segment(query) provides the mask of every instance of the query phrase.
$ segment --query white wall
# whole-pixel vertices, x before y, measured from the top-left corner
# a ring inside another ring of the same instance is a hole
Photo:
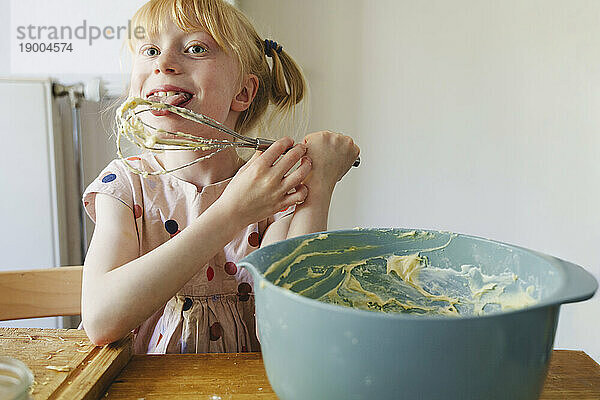
[[[281,43],[302,65],[312,86],[310,130],[330,129],[352,135],[361,147],[362,165],[348,174],[336,190],[330,217],[330,229],[364,226],[392,226],[441,229],[487,237],[546,252],[584,266],[600,280],[600,131],[600,1],[527,0],[478,1],[316,0],[244,0],[240,6],[253,18],[263,35]],[[600,362],[600,295],[589,301],[562,307],[556,347],[583,350]]]

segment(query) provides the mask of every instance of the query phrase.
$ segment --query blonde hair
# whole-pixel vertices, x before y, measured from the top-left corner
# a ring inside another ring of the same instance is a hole
[[[268,109],[273,108],[273,113],[269,122],[278,114],[282,116],[294,115],[295,106],[306,96],[307,86],[300,68],[284,50],[278,52],[271,48],[269,55],[272,59],[272,68],[266,58],[265,44],[245,15],[235,7],[221,0],[150,0],[135,13],[131,21],[132,26],[144,28],[145,35],[156,37],[164,30],[169,22],[173,22],[184,32],[203,30],[209,33],[223,50],[237,59],[239,67],[238,80],[250,73],[257,76],[259,81],[257,93],[249,108],[241,113],[234,129],[243,135],[254,129],[264,116]],[[128,39],[127,44],[131,54],[135,53],[135,39]]]

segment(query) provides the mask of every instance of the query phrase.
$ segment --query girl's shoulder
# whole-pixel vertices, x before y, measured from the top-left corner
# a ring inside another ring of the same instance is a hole
[[[108,184],[115,181],[115,185],[129,183],[129,186],[133,186],[145,179],[151,179],[156,181],[165,179],[165,175],[158,175],[155,173],[160,172],[161,168],[154,156],[146,152],[125,158],[118,158],[110,161],[104,169],[100,173],[96,179],[100,183]]]
[[[94,222],[95,220],[95,197],[97,193],[105,194],[115,198],[130,208],[135,212],[136,205],[141,204],[144,194],[145,187],[149,184],[157,187],[162,177],[151,175],[145,176],[136,172],[152,172],[157,169],[153,162],[152,156],[147,154],[141,154],[124,159],[115,159],[109,162],[107,165],[87,187],[82,197],[83,205]]]

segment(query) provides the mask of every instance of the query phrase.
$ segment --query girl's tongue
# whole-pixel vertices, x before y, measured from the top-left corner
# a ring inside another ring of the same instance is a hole
[[[183,92],[157,92],[152,95],[147,97],[149,101],[159,102],[176,106],[181,106],[191,100],[192,96],[191,94]]]

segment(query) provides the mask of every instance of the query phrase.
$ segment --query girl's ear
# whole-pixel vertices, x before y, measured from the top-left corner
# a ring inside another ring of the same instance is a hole
[[[259,84],[259,81],[257,76],[253,74],[248,74],[242,83],[240,90],[232,101],[231,106],[231,110],[240,112],[244,111],[249,107],[257,93]]]

